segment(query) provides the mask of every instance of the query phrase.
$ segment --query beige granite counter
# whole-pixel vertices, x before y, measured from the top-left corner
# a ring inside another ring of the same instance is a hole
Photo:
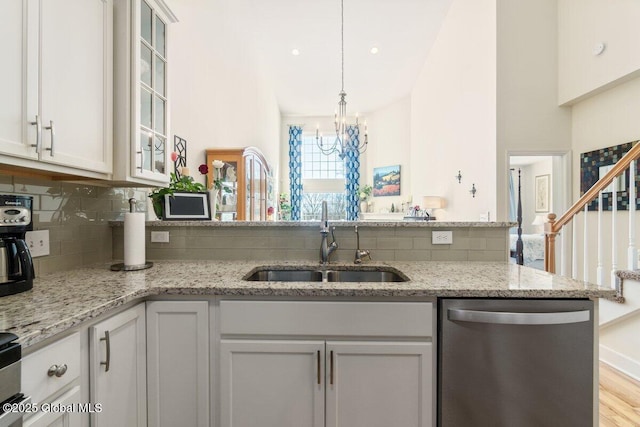
[[[20,294],[0,298],[0,330],[15,333],[26,348],[131,301],[159,295],[203,295],[301,297],[479,297],[542,298],[593,298],[614,296],[615,291],[521,266],[500,262],[394,262],[366,264],[366,267],[383,266],[396,268],[409,277],[409,283],[361,283],[273,282],[252,282],[242,280],[243,276],[259,265],[284,265],[290,268],[308,267],[319,268],[318,263],[280,262],[163,261],[155,264],[151,269],[133,272],[113,272],[105,265],[52,274],[35,280],[34,289]],[[337,264],[346,269],[356,267],[352,264]]]
[[[364,227],[407,228],[427,227],[430,228],[466,228],[470,227],[485,228],[508,228],[517,226],[516,222],[485,222],[453,221],[350,221],[343,220],[337,221],[331,220],[329,225],[339,227],[352,227],[356,225]],[[163,221],[158,220],[145,222],[147,227],[312,227],[319,228],[319,221],[204,221],[200,220],[192,221]],[[111,226],[119,227],[123,226],[124,221],[109,221]]]

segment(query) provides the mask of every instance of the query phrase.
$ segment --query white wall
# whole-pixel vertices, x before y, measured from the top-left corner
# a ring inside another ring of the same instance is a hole
[[[491,218],[495,219],[496,207],[496,0],[455,0],[451,6],[435,43],[419,76],[411,95],[411,128],[410,175],[414,200],[420,200],[423,195],[438,195],[446,198],[447,206],[444,214],[437,217],[450,220],[478,220],[481,215],[491,211]],[[473,183],[477,187],[477,193],[474,199],[469,192]],[[460,169],[463,177],[461,184],[454,178]]]
[[[558,0],[559,30],[559,99],[560,103],[574,102],[609,88],[631,77],[638,76],[640,68],[640,40],[637,36],[637,24],[640,20],[640,3],[634,0]],[[602,42],[607,46],[601,55],[593,55],[593,49],[596,44]]]
[[[604,300],[600,300],[600,331],[599,335],[600,353],[600,359],[640,381],[640,336],[637,332],[640,325],[640,282],[633,280],[624,280],[625,292],[625,304]]]
[[[274,93],[266,79],[262,77],[257,61],[242,44],[242,37],[235,37],[235,32],[242,30],[228,27],[219,3],[206,0],[171,0],[171,7],[180,21],[170,28],[170,71],[169,78],[171,101],[171,132],[188,140],[188,165],[197,181],[204,182],[197,172],[197,167],[204,162],[205,150],[209,148],[230,148],[255,146],[262,150],[268,162],[275,166],[278,162],[280,133],[280,113]]]
[[[361,184],[373,185],[373,168],[396,165],[401,165],[401,196],[376,197],[372,198],[374,212],[389,211],[392,203],[399,210],[403,205],[407,206],[408,198],[412,196],[410,173],[411,146],[410,142],[411,132],[410,122],[411,118],[411,100],[408,96],[384,108],[368,114],[368,123],[370,144],[365,154],[361,169]],[[421,199],[413,200],[413,204],[421,204]]]
[[[571,112],[569,108],[558,107],[557,96],[558,37],[557,0],[498,0],[497,15],[497,108],[496,189],[499,220],[508,218],[508,160],[509,154],[562,154],[571,150]]]

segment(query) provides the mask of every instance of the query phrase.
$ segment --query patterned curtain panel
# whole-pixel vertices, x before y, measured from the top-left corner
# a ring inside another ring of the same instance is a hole
[[[354,221],[358,220],[359,212],[359,191],[360,167],[359,152],[357,148],[359,144],[359,132],[357,127],[348,125],[347,130],[349,141],[349,146],[354,148],[346,150],[345,163],[346,206],[346,220],[350,221]]]
[[[302,183],[302,160],[301,156],[302,138],[302,127],[298,126],[289,126],[289,165],[290,193],[291,215],[291,220],[300,220],[301,216],[301,208],[302,192],[303,188]]]

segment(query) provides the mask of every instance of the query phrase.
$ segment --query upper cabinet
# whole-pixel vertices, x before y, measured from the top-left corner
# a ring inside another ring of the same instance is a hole
[[[0,77],[0,163],[50,172],[100,178],[107,178],[112,173],[112,0],[50,0],[41,2],[30,0],[3,0],[0,4],[0,14],[5,22],[0,29],[0,55],[3,59]]]
[[[216,214],[217,218],[223,220],[232,220],[263,221],[267,219],[268,202],[270,195],[271,182],[269,165],[260,151],[254,147],[236,149],[211,149],[206,151],[206,162],[210,170],[213,170],[212,164],[214,160],[220,160],[226,163],[221,172],[222,193],[220,198],[221,202]],[[208,177],[207,185],[211,189],[213,172]]]
[[[114,155],[115,159],[114,180],[119,181],[155,185],[169,182],[169,154],[172,150],[169,135],[169,94],[167,78],[170,67],[170,56],[168,50],[169,26],[178,20],[163,1],[139,0],[115,0],[114,9],[114,104]]]

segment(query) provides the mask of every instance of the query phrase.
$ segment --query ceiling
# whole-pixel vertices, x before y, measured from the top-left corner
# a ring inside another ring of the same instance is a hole
[[[282,114],[296,116],[331,116],[337,105],[341,82],[340,69],[340,0],[223,0],[225,21],[237,29],[237,36],[244,38],[243,44],[257,56],[262,71],[274,89]],[[424,63],[452,0],[344,0],[345,89],[349,114],[370,112],[390,104],[409,94]],[[375,56],[369,52],[374,45],[380,50]],[[297,57],[290,53],[294,47],[301,52]]]

